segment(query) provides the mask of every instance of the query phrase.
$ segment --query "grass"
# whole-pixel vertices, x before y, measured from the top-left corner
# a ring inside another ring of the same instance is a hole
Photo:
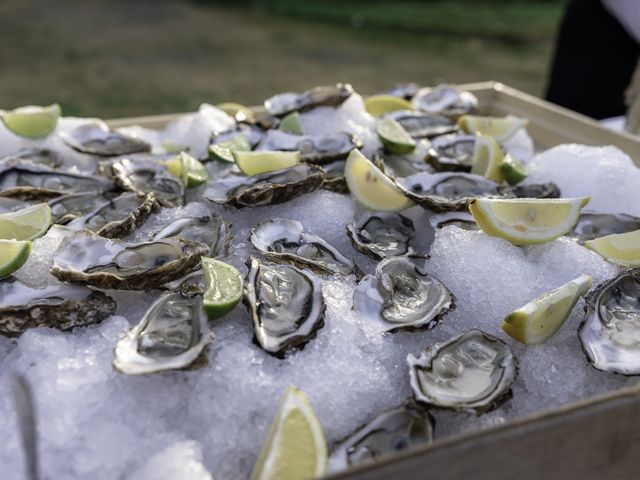
[[[65,114],[111,117],[143,115],[192,110],[202,102],[237,101],[252,105],[279,91],[297,91],[321,84],[350,81],[361,92],[378,92],[397,82],[413,81],[427,85],[446,81],[459,83],[494,79],[537,95],[543,92],[554,33],[561,10],[555,3],[507,2],[465,2],[458,0],[422,2],[293,1],[245,2],[235,8],[208,2],[96,0],[89,2],[78,0],[38,1],[2,0],[0,10],[4,28],[0,29],[0,66],[0,108],[13,108],[21,105],[60,102]]]

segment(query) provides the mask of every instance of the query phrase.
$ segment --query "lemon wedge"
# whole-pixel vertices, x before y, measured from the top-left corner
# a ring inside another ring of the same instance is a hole
[[[380,116],[391,111],[402,110],[414,110],[412,104],[406,100],[395,96],[380,94],[382,95],[373,95],[365,98],[364,103],[366,111],[373,116]]]
[[[502,173],[500,168],[503,162],[504,158],[502,151],[497,141],[491,136],[479,134],[476,140],[473,153],[471,173],[482,176],[499,183],[503,181]]]
[[[300,151],[233,151],[232,154],[239,169],[246,175],[254,175],[282,169],[292,167],[300,163]]]
[[[586,241],[584,245],[588,248],[594,251],[609,261],[622,266],[631,267],[640,266],[640,230],[637,230],[620,234],[614,234]]]
[[[508,115],[504,117],[480,116],[468,115],[462,115],[458,120],[458,126],[467,133],[477,133],[493,137],[499,142],[503,142],[511,137],[520,129],[528,125],[528,119],[517,117],[512,115]]]

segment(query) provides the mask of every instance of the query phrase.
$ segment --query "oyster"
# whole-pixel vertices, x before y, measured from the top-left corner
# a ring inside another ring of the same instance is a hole
[[[417,264],[417,259],[409,257],[391,257],[380,262],[376,268],[375,276],[366,275],[354,290],[353,307],[356,312],[368,321],[377,322],[384,332],[393,332],[401,329],[434,328],[442,317],[455,308],[455,297],[442,283],[422,270]]]
[[[578,331],[583,349],[592,365],[599,370],[626,375],[640,375],[640,268],[635,268],[623,272],[616,277],[603,283],[590,292],[586,298],[585,317]]]
[[[554,183],[548,182],[550,183],[538,184],[519,184],[515,186],[498,186],[498,192],[508,197],[513,196],[517,198],[559,198],[561,193],[558,187]]]
[[[344,174],[345,165],[345,161],[335,161],[327,164],[323,164],[322,168],[325,170],[326,174],[322,187],[322,188],[342,194],[348,194],[349,191]]]
[[[86,230],[75,232],[63,240],[53,255],[51,273],[62,281],[83,283],[106,289],[143,290],[158,287],[186,274],[198,267],[201,256],[208,253],[210,247],[200,243],[187,241],[176,237],[148,242],[133,244],[105,238]]]
[[[156,240],[173,237],[179,237],[187,240],[199,242],[207,245],[211,248],[207,256],[219,256],[226,250],[227,244],[230,238],[230,229],[228,224],[219,215],[209,214],[200,216],[190,216],[179,218],[160,230],[154,235],[153,239]]]
[[[171,207],[180,206],[184,204],[184,187],[182,181],[169,173],[163,163],[155,159],[147,159],[137,158],[135,159],[122,159],[111,164],[111,171],[115,181],[119,186],[126,190],[141,194],[145,194],[153,192],[156,196],[157,200],[162,206]]]
[[[35,288],[12,277],[0,281],[0,334],[8,336],[18,336],[28,329],[40,326],[44,326],[65,330],[69,330],[75,327],[99,323],[116,312],[117,306],[116,301],[103,293],[81,286],[63,284],[46,286],[42,288]]]
[[[202,268],[201,268],[168,283],[163,286],[163,288],[173,292],[179,292],[186,295],[204,294],[206,289],[205,283],[204,272]]]
[[[358,429],[352,434],[337,445],[331,455],[331,462],[337,468],[343,469],[378,459],[385,456],[407,450],[418,445],[428,444],[433,442],[434,421],[427,411],[410,402],[405,405],[388,410],[376,416],[369,422]]]
[[[296,221],[276,218],[265,221],[254,227],[251,232],[251,241],[254,247],[271,259],[278,261],[287,261],[302,267],[309,267],[321,273],[339,274],[347,275],[355,272],[355,266],[353,262],[343,255],[321,238],[305,232],[301,223]]]
[[[271,130],[266,133],[256,150],[295,151],[300,151],[302,161],[310,163],[323,164],[340,159],[345,159],[351,150],[362,147],[362,143],[358,138],[351,134],[343,132],[327,135],[319,135],[315,136],[307,135],[297,135],[288,133],[278,130]]]
[[[207,346],[213,339],[213,335],[210,331],[201,296],[186,297],[176,293],[167,293],[158,298],[145,314],[139,324],[127,332],[118,342],[115,349],[113,364],[115,368],[124,373],[133,375],[148,374],[165,370],[186,368],[194,363],[204,353]]]
[[[577,239],[580,243],[603,236],[614,234],[626,233],[631,231],[640,229],[640,218],[624,214],[610,214],[582,211],[577,223],[573,230],[569,235]]]
[[[261,206],[282,203],[303,194],[313,192],[322,186],[325,176],[325,171],[318,166],[301,164],[293,167],[248,177],[243,175],[232,173],[222,176],[211,183],[204,193],[204,198],[218,204],[231,204],[237,207],[254,206]]]
[[[377,259],[413,253],[411,245],[415,232],[413,222],[408,218],[393,212],[376,212],[365,214],[347,226],[347,232],[355,248],[360,251]]]
[[[246,281],[243,301],[248,308],[253,323],[255,339],[264,350],[277,356],[282,355],[288,350],[302,346],[315,336],[317,330],[323,326],[325,306],[320,279],[309,273],[291,266],[262,261],[250,256],[248,263],[250,270]]]
[[[104,237],[111,238],[119,238],[127,235],[142,225],[148,218],[153,211],[157,211],[158,207],[154,193],[142,194],[126,193],[104,203],[85,215],[70,222],[67,227],[74,230],[85,229],[91,230]]]
[[[479,227],[470,213],[462,211],[460,212],[449,212],[432,215],[429,220],[431,226],[434,230],[443,228],[449,226],[454,226],[466,230],[479,230]]]
[[[441,115],[418,112],[407,110],[399,110],[388,113],[385,117],[389,117],[396,120],[412,138],[417,139],[430,138],[439,136],[457,131],[458,127],[451,119]]]
[[[326,86],[316,87],[301,94],[293,93],[284,93],[273,96],[264,101],[264,106],[268,113],[275,116],[283,116],[294,111],[304,112],[319,106],[324,106],[339,107],[353,92],[353,88],[348,84],[338,84],[334,86]]]
[[[393,178],[406,177],[422,172],[433,173],[433,169],[421,157],[415,153],[407,155],[400,155],[378,154],[374,155],[373,160],[374,164],[384,172],[388,176]]]
[[[410,383],[417,401],[436,407],[461,411],[474,412],[479,415],[495,408],[511,396],[511,387],[517,375],[517,360],[509,346],[499,339],[478,330],[472,330],[447,341],[426,348],[418,359],[410,354],[407,358],[410,368]]]
[[[116,131],[112,131],[103,123],[94,122],[81,125],[77,127],[70,132],[61,132],[60,137],[72,148],[83,153],[104,156],[117,156],[135,153],[151,151],[151,145],[141,139],[129,136]]]
[[[10,163],[14,164],[19,163],[29,163],[46,167],[53,169],[58,169],[63,166],[63,162],[59,154],[49,149],[37,148],[24,148],[15,153],[0,159],[0,165]]]
[[[63,195],[50,200],[48,203],[51,209],[53,222],[64,225],[79,217],[87,214],[108,201],[108,198],[102,194],[93,192],[83,192]]]
[[[436,137],[431,140],[431,147],[428,152],[426,160],[436,171],[457,171],[468,172],[471,170],[476,138],[474,135],[462,135],[450,134]]]
[[[440,85],[434,88],[430,88],[426,87],[419,90],[412,99],[413,108],[423,112],[439,114],[449,117],[455,118],[462,115],[476,112],[478,108],[478,101],[476,97],[469,92],[461,90],[453,85]]]
[[[20,200],[12,198],[4,197],[0,197],[0,213],[12,212],[24,208],[29,207],[30,203]]]
[[[413,98],[420,88],[419,84],[413,83],[401,83],[395,85],[386,92],[387,95],[389,95],[410,100]]]

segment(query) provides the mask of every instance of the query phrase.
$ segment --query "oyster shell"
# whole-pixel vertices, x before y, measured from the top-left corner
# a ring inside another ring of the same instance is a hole
[[[413,107],[418,110],[423,112],[439,114],[449,117],[456,118],[462,115],[476,112],[478,108],[478,100],[474,95],[469,92],[461,90],[455,86],[443,84],[432,88],[425,87],[418,91],[413,98],[412,103]]]
[[[184,185],[179,179],[169,173],[163,163],[155,159],[149,159],[137,158],[135,159],[122,159],[111,164],[111,172],[116,183],[123,189],[140,194],[155,193],[158,202],[163,206],[170,207],[180,206],[184,204]]]
[[[444,315],[455,308],[455,299],[452,293],[439,281],[422,270],[417,259],[409,257],[390,257],[380,262],[376,268],[375,276],[366,275],[354,290],[353,307],[356,312],[368,321],[377,322],[381,327],[383,332],[393,332],[402,329],[434,328]]]
[[[204,272],[202,268],[201,268],[168,283],[163,286],[163,288],[173,292],[179,292],[185,295],[189,295],[204,294],[206,290]]]
[[[377,415],[370,421],[359,428],[347,438],[343,440],[336,446],[331,455],[331,464],[338,468],[342,469],[376,460],[386,456],[410,449],[418,445],[425,445],[433,442],[434,421],[430,414],[424,409],[408,401],[408,403],[402,406],[385,411]]]
[[[414,154],[405,155],[375,154],[372,160],[376,166],[382,170],[386,175],[392,178],[407,177],[422,172],[433,173],[432,167],[428,164],[418,155]]]
[[[345,159],[351,150],[362,147],[362,142],[355,136],[348,133],[342,132],[326,135],[297,135],[277,130],[270,130],[265,135],[256,149],[261,150],[290,151],[300,151],[301,160],[308,163],[323,164],[340,159]]]
[[[99,323],[116,312],[117,306],[116,301],[103,293],[85,287],[65,284],[52,285],[41,288],[35,288],[11,277],[0,281],[0,334],[7,336],[18,336],[30,328],[45,326],[65,330],[69,330],[75,327]]]
[[[52,221],[58,224],[63,225],[67,224],[71,221],[79,217],[89,213],[109,200],[103,194],[92,192],[83,192],[81,193],[67,194],[54,198],[48,202],[52,213]]]
[[[408,110],[397,110],[384,115],[396,120],[412,138],[416,139],[431,138],[454,132],[458,130],[456,123],[444,116],[436,114],[425,113]]]
[[[148,218],[153,211],[157,211],[158,207],[154,193],[143,194],[125,193],[111,200],[107,201],[89,213],[70,222],[67,227],[73,230],[87,229],[95,232],[99,235],[108,238],[119,238],[127,235],[142,225]]]
[[[325,306],[320,279],[312,274],[292,266],[263,261],[250,257],[247,263],[250,269],[245,286],[243,301],[249,310],[254,328],[255,339],[264,350],[273,355],[280,356],[290,349],[301,347],[316,335],[317,330],[323,326]]]
[[[113,364],[115,368],[124,373],[133,375],[148,374],[166,370],[186,368],[191,365],[204,353],[207,346],[213,339],[208,323],[201,296],[186,297],[176,293],[167,293],[159,297],[144,315],[139,324],[127,332],[118,342],[115,349]]]
[[[578,332],[583,349],[589,361],[596,369],[604,371],[626,375],[640,375],[640,268],[635,268],[623,272],[616,277],[603,283],[590,292],[585,301],[585,317]]]
[[[614,234],[626,233],[631,231],[640,229],[640,218],[624,214],[610,214],[587,211],[582,211],[577,223],[569,236],[577,238],[580,243],[603,236]]]
[[[538,184],[519,184],[515,186],[498,186],[498,192],[508,197],[513,196],[517,198],[560,198],[561,193],[558,187],[554,183],[548,182],[550,183]]]
[[[479,415],[495,408],[511,396],[511,387],[516,377],[518,368],[517,360],[509,346],[501,340],[478,330],[472,330],[442,343],[427,347],[419,357],[408,355],[407,360],[410,367],[410,383],[417,401],[431,406],[461,411],[474,412]]]
[[[117,156],[135,153],[151,151],[151,145],[140,139],[129,136],[116,131],[112,131],[103,123],[94,122],[81,125],[69,132],[61,132],[60,135],[64,142],[74,149],[83,153],[104,156]]]
[[[355,266],[353,262],[343,255],[321,238],[305,232],[301,223],[297,221],[277,218],[268,220],[257,225],[251,230],[251,241],[255,248],[272,260],[290,262],[298,266],[311,268],[321,273],[348,275],[355,272]]]
[[[134,244],[105,238],[86,230],[82,230],[74,233],[63,240],[59,247],[53,254],[51,273],[62,281],[83,283],[106,289],[143,290],[158,287],[192,271],[199,265],[200,257],[209,252],[209,246],[200,243],[187,241],[176,237],[154,241]]]
[[[437,171],[453,171],[470,172],[472,165],[476,139],[475,135],[465,135],[450,134],[439,136],[431,140],[431,145],[425,161]]]
[[[303,112],[314,108],[318,106],[324,106],[339,107],[353,92],[353,88],[348,84],[337,84],[334,86],[322,86],[311,89],[301,94],[293,93],[284,93],[273,96],[264,101],[264,106],[268,113],[275,116],[283,116],[294,111]]]
[[[210,250],[207,256],[219,256],[225,251],[230,238],[230,228],[228,224],[221,216],[213,214],[198,216],[190,216],[179,218],[160,230],[154,235],[153,240],[158,240],[173,237],[179,237],[191,241],[199,242],[209,246]]]
[[[326,174],[322,187],[322,188],[342,194],[348,194],[349,191],[344,174],[345,165],[346,161],[335,161],[327,164],[323,164],[322,168],[325,170]]]
[[[415,83],[399,83],[401,84],[396,84],[387,91],[386,94],[397,97],[406,99],[407,100],[411,100],[419,90],[420,86]]]
[[[25,148],[11,155],[0,158],[0,165],[11,163],[29,163],[46,167],[52,169],[58,169],[63,166],[64,162],[58,153],[53,151],[53,150],[41,148]]]
[[[462,211],[460,212],[449,212],[432,215],[429,220],[431,226],[434,230],[443,228],[449,226],[455,226],[464,230],[479,230],[479,227],[470,213]]]
[[[0,197],[0,213],[12,212],[30,206],[30,203],[17,199],[6,197]]]
[[[413,223],[410,219],[394,212],[376,212],[374,213],[366,213],[357,220],[346,226],[347,233],[356,249],[377,259],[413,253],[413,249],[410,245],[413,239],[415,231]]]
[[[282,203],[303,194],[313,192],[322,186],[326,174],[324,170],[318,166],[301,164],[293,167],[248,177],[233,173],[222,176],[211,183],[204,193],[204,198],[218,204],[231,204],[237,207],[260,206]]]

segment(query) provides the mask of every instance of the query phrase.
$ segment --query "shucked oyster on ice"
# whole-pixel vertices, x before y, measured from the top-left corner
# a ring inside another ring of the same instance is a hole
[[[102,122],[97,122],[80,125],[70,132],[61,132],[60,135],[67,144],[74,149],[83,153],[104,156],[116,156],[142,152],[147,152],[151,151],[151,145],[141,139],[129,136],[116,131],[112,131]]]
[[[345,166],[345,161],[339,160],[327,164],[323,164],[322,167],[326,173],[322,188],[342,194],[347,194],[349,191],[344,174]]]
[[[327,135],[297,135],[288,133],[278,130],[269,130],[255,150],[299,151],[303,162],[319,164],[324,164],[332,161],[346,158],[350,151],[356,148],[361,148],[363,144],[358,138],[351,134],[343,132]]]
[[[199,216],[188,216],[176,219],[168,225],[160,230],[154,235],[153,239],[156,240],[173,237],[178,237],[183,239],[202,243],[209,246],[211,251],[206,255],[215,257],[221,255],[225,251],[230,238],[230,226],[221,216],[209,213]]]
[[[301,164],[293,167],[253,176],[247,176],[231,173],[220,177],[211,183],[204,193],[204,198],[218,204],[231,204],[237,207],[260,206],[282,203],[303,194],[313,192],[322,186],[326,174],[324,170],[318,166]]]
[[[168,293],[162,295],[147,311],[140,322],[120,339],[115,347],[113,366],[125,374],[148,374],[165,370],[186,368],[194,363],[202,354],[213,339],[213,335],[210,331],[201,296],[188,297],[175,293]]]
[[[591,291],[586,298],[585,317],[579,329],[579,336],[583,349],[592,365],[599,370],[626,375],[640,375],[640,267],[625,271],[614,278],[601,284]]]
[[[442,317],[455,308],[455,299],[452,293],[439,281],[425,272],[420,265],[425,259],[406,257],[390,257],[379,263],[374,276],[366,275],[353,292],[353,308],[365,321],[378,322],[383,332],[392,332],[403,329],[434,328]]]
[[[293,93],[280,93],[265,100],[264,105],[268,113],[275,116],[283,116],[294,111],[303,112],[319,106],[329,106],[336,107],[341,105],[353,92],[353,88],[348,84],[338,84],[334,86],[324,86],[316,87],[301,94]]]
[[[184,186],[181,180],[169,173],[163,163],[156,159],[150,158],[119,159],[111,165],[111,172],[116,183],[123,189],[140,194],[154,193],[158,202],[163,206],[170,207],[180,206],[184,204]]]
[[[101,292],[95,291],[87,287],[64,284],[52,285],[41,288],[34,288],[12,277],[0,281],[0,334],[8,336],[18,336],[28,329],[40,326],[45,326],[62,330],[69,330],[75,327],[99,323],[111,315],[115,314],[117,307],[115,300]]]
[[[61,280],[87,284],[107,289],[142,290],[159,287],[194,270],[199,264],[201,256],[208,253],[209,247],[201,243],[187,241],[176,237],[148,242],[133,244],[105,238],[86,230],[82,230],[74,233],[63,240],[59,247],[53,254],[51,273]]]
[[[103,194],[89,191],[89,192],[72,193],[59,196],[47,202],[51,209],[52,219],[53,222],[61,225],[65,225],[78,217],[86,215],[107,202],[108,198]]]
[[[263,261],[250,256],[248,263],[250,270],[246,281],[243,300],[249,311],[253,323],[255,339],[264,350],[277,356],[282,355],[288,350],[302,346],[315,336],[317,330],[323,326],[325,306],[321,282],[317,277],[310,273],[292,266]]]
[[[450,134],[439,136],[431,140],[431,147],[428,152],[426,160],[436,171],[453,171],[470,172],[472,165],[476,139],[476,135],[463,135]]]
[[[464,114],[474,113],[478,108],[478,101],[476,97],[469,92],[460,90],[457,86],[444,84],[432,88],[426,87],[419,90],[412,99],[412,104],[415,109],[423,112],[440,114],[452,118],[456,118]]]
[[[0,158],[0,166],[10,163],[29,163],[46,167],[53,169],[58,169],[63,166],[63,162],[61,156],[53,150],[40,148],[24,148],[13,154]]]
[[[270,259],[278,261],[287,261],[302,267],[309,267],[321,273],[339,274],[346,275],[354,273],[355,267],[354,263],[343,255],[321,238],[305,232],[301,223],[296,221],[276,218],[261,223],[253,228],[251,234],[251,241],[255,248],[262,252]]]
[[[433,442],[434,421],[426,410],[408,401],[407,404],[381,413],[375,417],[337,445],[331,454],[331,464],[337,469],[344,469],[382,458],[386,456],[410,449],[418,445],[428,444]]]
[[[442,343],[427,347],[419,357],[408,355],[407,360],[410,367],[410,383],[417,401],[431,406],[480,414],[494,409],[511,396],[511,387],[517,375],[517,360],[509,346],[501,340],[478,330],[472,330]]]
[[[586,211],[582,211],[577,223],[569,236],[577,238],[580,243],[600,237],[615,234],[625,233],[640,229],[640,218],[624,214],[609,214]]]
[[[455,226],[464,230],[479,230],[479,227],[469,212],[459,211],[461,212],[449,212],[432,215],[429,219],[430,226],[434,230],[443,228],[449,226]]]
[[[407,110],[398,110],[386,114],[385,117],[392,118],[397,121],[412,138],[416,139],[431,138],[457,131],[458,127],[452,120],[442,115],[419,112]]]
[[[415,231],[413,223],[410,219],[394,212],[377,212],[363,214],[359,219],[347,225],[347,233],[356,249],[377,259],[413,253],[413,249],[410,245],[413,239]]]

